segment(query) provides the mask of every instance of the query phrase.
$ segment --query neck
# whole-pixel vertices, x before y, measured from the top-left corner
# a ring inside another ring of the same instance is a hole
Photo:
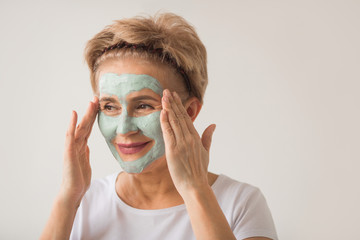
[[[164,159],[159,159],[154,162],[140,174],[131,174],[123,172],[119,175],[116,181],[116,191],[119,197],[127,204],[133,207],[141,209],[161,209],[183,204],[183,201],[180,195],[177,191],[174,185],[167,167],[166,160]]]

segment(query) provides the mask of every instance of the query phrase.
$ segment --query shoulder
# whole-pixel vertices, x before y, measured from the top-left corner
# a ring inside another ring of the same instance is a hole
[[[247,183],[238,181],[231,178],[225,175],[220,174],[212,187],[216,196],[217,196],[218,200],[219,201],[223,200],[232,201],[245,203],[246,202],[250,199],[258,196],[262,194],[259,188]]]
[[[111,206],[113,206],[112,202],[114,201],[115,189],[115,184],[116,178],[118,174],[112,174],[108,176],[100,179],[92,180],[91,184],[88,190],[83,197],[77,212],[77,217],[80,222],[84,219],[96,219],[92,216],[99,216],[105,212],[111,211]]]
[[[107,176],[99,179],[96,179],[92,180],[91,184],[83,199],[83,202],[90,202],[88,201],[95,202],[105,198],[111,197],[115,190],[115,182],[118,175],[118,173],[114,173],[112,174]]]
[[[101,224],[108,224],[108,220],[111,213],[114,213],[113,204],[110,204],[114,201],[115,187],[115,183],[118,173],[115,173],[110,175],[103,178],[99,179],[92,180],[91,184],[88,190],[85,194],[81,202],[76,214],[74,221],[70,239],[89,239],[94,230]]]
[[[224,213],[235,235],[238,239],[242,239],[257,236],[265,236],[273,239],[277,239],[276,232],[271,213],[265,198],[259,188],[247,183],[240,182],[224,175],[220,175],[213,185],[213,190]]]

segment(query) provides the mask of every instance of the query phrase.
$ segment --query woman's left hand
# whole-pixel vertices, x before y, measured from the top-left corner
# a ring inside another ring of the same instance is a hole
[[[208,177],[209,152],[213,133],[215,129],[214,123],[205,129],[201,139],[194,126],[192,120],[183,106],[180,97],[175,93],[171,94],[168,90],[165,90],[162,102],[163,106],[160,119],[163,134],[165,142],[165,153],[169,171],[172,179],[177,190],[183,199],[187,209],[191,223],[196,239],[236,239],[221,208],[218,203],[216,197],[209,184]]]
[[[165,145],[165,149],[167,162],[170,173],[175,186],[182,197],[184,198],[187,193],[200,190],[209,187],[208,178],[209,150],[210,150],[212,136],[216,126],[213,124],[207,127],[201,138],[195,128],[192,121],[184,107],[178,94],[174,92],[172,94],[169,90],[165,90],[163,96],[162,102],[163,108],[160,119]]]

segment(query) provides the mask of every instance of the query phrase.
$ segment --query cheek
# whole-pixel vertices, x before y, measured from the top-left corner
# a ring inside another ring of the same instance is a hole
[[[98,116],[98,122],[99,128],[102,134],[105,138],[106,140],[110,140],[116,136],[116,131],[119,120],[118,117],[112,117],[108,116],[101,112],[100,112]]]
[[[162,139],[162,133],[160,121],[160,111],[157,111],[146,116],[137,118],[137,124],[138,128],[142,131],[144,135],[148,137],[157,140],[160,136]]]

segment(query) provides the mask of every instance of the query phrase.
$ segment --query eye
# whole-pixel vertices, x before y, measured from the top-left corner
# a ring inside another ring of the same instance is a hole
[[[113,106],[109,105],[105,105],[104,108],[104,110],[111,111],[115,110],[116,108]]]
[[[153,109],[155,108],[150,105],[146,104],[141,104],[136,108],[139,109]]]
[[[112,115],[116,115],[120,113],[121,111],[121,107],[119,106],[115,106],[110,104],[106,104],[102,106],[101,107],[101,111],[102,111],[107,114]]]

